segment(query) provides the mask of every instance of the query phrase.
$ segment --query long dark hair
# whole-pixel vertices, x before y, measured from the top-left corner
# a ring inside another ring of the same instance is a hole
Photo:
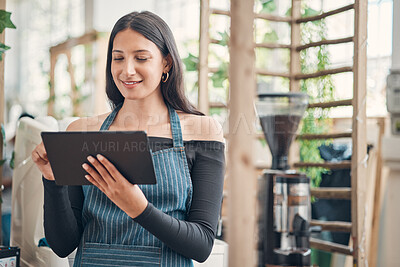
[[[112,76],[111,69],[113,42],[117,33],[129,28],[141,34],[156,45],[165,58],[169,54],[172,60],[172,65],[169,71],[169,77],[167,81],[161,83],[161,91],[165,102],[170,105],[175,109],[191,114],[204,115],[191,104],[186,97],[184,91],[183,72],[182,63],[178,53],[176,44],[172,32],[166,23],[158,16],[148,11],[142,12],[132,12],[120,18],[113,27],[108,44],[106,72],[106,92],[113,108],[124,101],[124,98],[116,86]]]

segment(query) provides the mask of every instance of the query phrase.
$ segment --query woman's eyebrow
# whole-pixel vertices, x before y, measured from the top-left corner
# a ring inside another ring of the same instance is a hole
[[[144,49],[141,49],[133,51],[135,53],[145,52],[152,53],[148,50]],[[123,53],[123,51],[121,50],[116,49],[112,50],[113,54],[114,52],[117,53]]]

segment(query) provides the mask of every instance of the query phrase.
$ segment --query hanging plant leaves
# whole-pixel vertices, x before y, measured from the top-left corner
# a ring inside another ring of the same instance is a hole
[[[263,39],[264,42],[272,42],[270,43],[276,42],[280,39],[279,38],[275,30],[272,30],[272,31],[265,33]]]
[[[0,125],[2,138],[3,146],[5,146],[6,142],[5,129],[3,124]]]
[[[2,57],[5,51],[10,49],[10,47],[0,42],[0,62],[3,58]]]
[[[226,63],[222,63],[219,68],[218,71],[212,74],[211,79],[214,87],[219,88],[223,88],[223,83],[226,79],[227,81],[228,73],[228,64]]]
[[[10,168],[13,169],[14,169],[15,155],[15,151],[13,151],[12,154],[9,164]]]
[[[0,10],[0,33],[2,33],[3,32],[5,28],[11,28],[15,29],[16,27],[12,22],[10,18],[11,14],[11,12],[8,12],[4,10]],[[10,49],[10,47],[2,43],[0,43],[0,62],[3,58],[2,57],[3,55],[6,50]]]
[[[55,101],[56,97],[57,96],[53,95],[49,97],[44,103],[45,104],[47,104]]]
[[[86,100],[92,95],[89,94],[81,96],[73,101],[73,104],[76,105],[80,104]]]
[[[309,7],[307,7],[306,9],[305,7],[304,14],[303,12],[302,17],[306,17],[315,16],[320,14],[320,12],[316,11],[316,10]]]
[[[6,159],[2,159],[1,161],[0,159],[0,166],[2,166],[6,161]]]
[[[218,33],[220,36],[218,44],[222,46],[228,46],[229,38],[229,36],[227,32],[225,31],[223,32],[218,32]]]
[[[0,33],[2,33],[3,32],[5,28],[11,28],[15,29],[16,27],[12,22],[10,18],[11,14],[11,12],[8,12],[4,10],[0,10]]]
[[[197,71],[198,69],[199,60],[198,57],[194,56],[193,54],[189,53],[188,57],[182,59],[183,62],[186,68],[186,71]]]
[[[274,0],[264,0],[266,1],[262,1],[262,8],[261,13],[271,13],[276,10],[276,5]]]

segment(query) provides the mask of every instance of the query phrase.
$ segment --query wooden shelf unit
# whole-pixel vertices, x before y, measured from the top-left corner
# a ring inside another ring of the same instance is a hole
[[[72,50],[77,46],[82,45],[95,47],[96,49],[95,57],[89,54],[90,59],[88,60],[95,64],[95,71],[93,80],[95,84],[95,91],[94,98],[95,96],[94,114],[104,113],[107,109],[105,107],[106,100],[105,87],[105,71],[107,44],[108,34],[99,32],[93,30],[78,37],[70,38],[59,44],[49,48],[50,56],[50,88],[47,113],[50,116],[55,116],[55,112],[54,108],[55,102],[55,69],[59,55],[66,54],[68,66],[67,69],[70,77],[71,99],[74,116],[82,116],[78,93],[76,89],[77,87],[72,59]],[[86,67],[85,71],[91,69]]]
[[[366,266],[366,243],[363,237],[365,230],[365,210],[364,206],[366,186],[363,180],[366,174],[366,168],[363,163],[367,157],[366,148],[366,108],[365,104],[366,94],[366,49],[367,27],[367,1],[357,0],[352,4],[311,17],[301,17],[301,0],[292,0],[291,16],[285,17],[266,14],[242,14],[254,18],[286,23],[291,23],[291,41],[290,45],[263,43],[253,43],[253,47],[261,47],[271,49],[290,49],[290,64],[289,73],[281,73],[266,69],[256,69],[255,74],[288,78],[290,82],[290,90],[294,92],[300,91],[300,80],[347,72],[353,73],[353,98],[321,103],[311,103],[308,108],[332,108],[344,106],[351,106],[353,110],[352,127],[351,132],[339,133],[330,133],[323,135],[303,135],[296,138],[309,140],[316,139],[352,138],[352,160],[335,163],[318,163],[302,162],[294,163],[295,167],[321,167],[333,169],[342,168],[351,168],[351,188],[320,188],[311,190],[313,195],[320,198],[332,198],[351,199],[351,205],[352,223],[342,222],[312,222],[312,224],[322,226],[323,230],[336,228],[342,231],[350,231],[353,243],[351,247],[313,239],[311,241],[311,245],[316,248],[328,251],[341,253],[353,256],[353,262],[355,266]],[[341,44],[344,43],[354,43],[353,65],[349,66],[324,70],[314,73],[301,74],[300,59],[300,51],[312,47]],[[301,45],[300,24],[321,19],[344,12],[354,9],[354,35],[348,37],[332,40],[327,40]],[[230,11],[211,9],[209,5],[209,0],[201,0],[199,71],[199,99],[198,108],[207,115],[210,107],[225,107],[225,104],[217,103],[210,103],[208,97],[208,73],[217,71],[208,67],[208,47],[210,43],[216,43],[216,40],[211,40],[208,34],[210,14],[215,14],[225,16],[233,16]],[[255,134],[253,138],[263,138],[262,134]],[[228,104],[230,110],[237,108]],[[258,169],[266,166],[254,166]]]

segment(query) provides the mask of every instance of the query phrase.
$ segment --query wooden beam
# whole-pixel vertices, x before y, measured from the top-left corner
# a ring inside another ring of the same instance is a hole
[[[353,251],[353,249],[351,247],[335,243],[314,238],[310,238],[310,246],[313,248],[321,250],[330,252],[343,254],[348,255],[352,255]]]
[[[325,45],[340,44],[344,43],[353,42],[354,38],[352,37],[347,37],[345,38],[336,39],[330,40],[325,40],[317,42],[314,42],[303,45],[298,46],[295,50],[300,51],[311,47],[315,47]]]
[[[352,99],[347,99],[345,100],[340,100],[328,102],[312,103],[308,105],[308,108],[329,108],[343,106],[351,106],[352,104]]]
[[[368,258],[369,266],[376,267],[378,250],[379,229],[381,206],[381,197],[382,175],[383,160],[382,157],[382,137],[384,136],[385,128],[385,118],[378,118],[377,122],[379,129],[377,149],[377,161],[375,183],[374,197],[373,212],[371,225],[371,236],[369,253]]]
[[[229,74],[230,86],[228,156],[228,174],[228,190],[229,194],[228,201],[228,233],[227,238],[229,246],[229,265],[233,267],[256,266],[256,258],[255,228],[256,216],[255,212],[256,200],[255,196],[257,176],[253,164],[253,149],[250,145],[253,141],[253,135],[249,132],[248,123],[255,121],[255,114],[253,104],[253,99],[256,90],[255,59],[253,36],[254,32],[254,0],[231,0],[231,34],[229,51],[230,55]],[[243,177],[246,177],[246,183],[243,183]]]
[[[84,70],[85,74],[84,79],[84,83],[88,82],[92,84],[93,84],[94,80],[94,73],[93,68],[87,67],[88,66],[92,64],[94,55],[93,50],[94,47],[90,44],[86,44],[85,47],[84,51],[85,55],[85,66]],[[84,14],[85,32],[90,32],[94,30],[94,0],[85,0],[83,1],[84,5]],[[92,115],[90,114],[84,114],[87,115]],[[97,114],[99,113],[94,113]]]
[[[77,87],[75,79],[74,67],[73,66],[72,59],[71,50],[67,50],[66,53],[67,58],[68,66],[67,70],[70,76],[71,96],[73,111],[73,116],[82,116],[81,112],[80,105],[78,102],[79,96],[79,92],[77,91]]]
[[[272,43],[257,43],[255,46],[258,48],[276,49],[290,49],[291,47],[291,45],[284,44]]]
[[[95,94],[94,99],[95,97],[94,114],[102,114],[110,110],[108,103],[108,99],[105,90],[106,84],[105,79],[106,81],[106,72],[107,50],[108,44],[109,34],[105,35],[101,35],[96,41],[95,49],[96,47],[95,56],[96,56],[95,63],[95,81],[94,79],[95,86],[94,90]]]
[[[297,168],[314,167],[318,167],[330,169],[342,169],[351,168],[351,162],[349,161],[342,161],[340,162],[326,162],[322,163],[306,162],[302,162],[294,163],[293,167]]]
[[[215,38],[210,38],[209,41],[210,44],[218,44],[222,41],[221,40],[213,39]],[[207,33],[208,35],[208,32]]]
[[[366,86],[367,64],[367,17],[368,1],[362,0],[355,0],[354,6],[355,12],[354,29],[354,49],[353,64],[354,68],[353,89],[353,114],[352,123],[353,135],[351,179],[352,191],[351,213],[352,217],[352,236],[354,252],[353,253],[353,263],[359,267],[367,267],[365,251],[366,252],[365,230],[365,207],[366,191],[365,178],[367,174],[366,167],[367,153],[366,130],[366,101],[367,93]]]
[[[49,95],[47,109],[47,115],[50,116],[55,116],[55,112],[54,108],[55,102],[55,68],[57,60],[57,55],[50,53],[50,80]]]
[[[218,9],[210,8],[212,9],[209,9],[210,14],[222,15],[227,16],[231,16],[231,15],[230,11],[229,11]]]
[[[261,171],[265,169],[267,169],[271,167],[269,164],[261,163],[256,163],[255,165],[255,169],[259,171]]]
[[[289,90],[292,92],[300,92],[300,81],[296,78],[296,74],[301,73],[300,52],[295,49],[301,44],[301,32],[300,25],[292,22],[291,25],[291,41],[290,58],[289,75],[290,73],[289,80]],[[297,19],[301,18],[301,0],[292,0],[291,16],[293,21]]]
[[[261,75],[277,77],[289,78],[291,77],[289,73],[283,73],[270,71],[263,69],[258,68],[257,70],[256,68],[256,74]]]
[[[292,19],[291,17],[286,17],[273,15],[265,13],[256,13],[255,16],[255,18],[260,19],[262,19],[275,22],[285,22],[289,23],[293,20]]]
[[[65,52],[78,45],[82,45],[93,42],[97,39],[98,34],[95,30],[92,31],[81,36],[80,37],[72,38],[67,39],[66,41],[50,48],[50,53],[56,55],[58,55]]]
[[[218,71],[219,69],[220,68],[212,67],[208,67],[208,73],[214,73]]]
[[[346,6],[345,6],[319,15],[307,17],[301,18],[296,20],[296,22],[297,24],[307,22],[318,20],[320,20],[329,16],[330,16],[344,12],[350,10],[354,8],[355,4],[351,4]]]
[[[318,188],[311,188],[311,195],[317,198],[324,199],[346,199],[350,200],[351,198],[351,188],[342,188],[324,187],[320,187]]]
[[[227,108],[227,105],[221,102],[210,102],[209,105],[210,108]]]
[[[342,133],[338,133],[318,134],[311,134],[297,135],[296,138],[298,140],[308,140],[325,139],[329,139],[346,138],[350,138],[352,137],[352,133],[350,132],[344,132]],[[261,133],[256,133],[255,137],[258,139],[265,139],[265,138],[264,134],[260,132]]]
[[[334,162],[318,163],[302,162],[298,162],[293,164],[293,168],[324,168],[333,170],[338,169],[350,169],[352,164],[348,161],[343,161],[338,163]],[[262,170],[270,167],[269,165],[260,163],[257,163],[255,167],[256,167],[257,170]]]
[[[337,133],[319,134],[308,134],[300,135],[296,136],[296,139],[299,140],[307,140],[326,139],[331,139],[346,138],[350,138],[352,137],[352,133],[350,132],[345,132],[341,133]]]
[[[198,92],[198,109],[202,112],[207,115],[209,114],[209,108],[208,85],[208,75],[209,71],[208,66],[209,45],[210,41],[209,32],[209,19],[210,13],[209,4],[209,0],[200,0],[200,24],[199,55],[198,78],[198,85],[199,83]]]
[[[296,80],[305,79],[315,78],[323,76],[341,73],[347,72],[351,72],[353,71],[353,67],[339,67],[341,68],[337,68],[319,71],[314,73],[306,74],[299,74],[295,75],[295,78]]]
[[[322,231],[343,232],[351,232],[351,224],[350,222],[336,221],[327,221],[315,220],[311,220],[310,223],[311,226],[320,226],[322,229]]]
[[[3,53],[3,60],[0,61],[0,125],[4,125],[4,112],[5,107],[4,86],[4,67],[5,53]],[[3,160],[3,149],[4,145],[3,142],[4,138],[1,130],[0,133],[0,160]],[[5,11],[6,7],[6,0],[0,0],[0,9]],[[4,184],[3,183],[3,168],[1,164],[0,166],[0,185]],[[1,33],[0,38],[0,42],[3,43],[5,42],[5,30]],[[0,231],[0,244],[2,244],[2,234]],[[0,228],[2,227],[2,223],[1,216],[0,217]],[[0,199],[2,196],[2,190],[0,190]],[[0,206],[0,214],[2,214],[1,204]]]

